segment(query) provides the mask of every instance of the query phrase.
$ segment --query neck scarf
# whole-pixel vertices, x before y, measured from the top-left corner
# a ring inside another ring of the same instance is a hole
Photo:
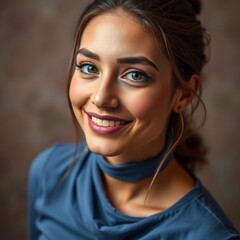
[[[97,159],[97,163],[102,172],[116,179],[123,181],[129,182],[133,182],[143,180],[154,176],[155,173],[158,166],[166,153],[172,142],[172,136],[170,131],[168,131],[167,134],[166,143],[162,151],[156,156],[155,157],[146,159],[142,161],[131,163],[120,165],[113,165],[109,163],[105,160],[103,156],[99,155],[98,154],[99,158]],[[172,158],[173,154],[174,153],[170,153],[160,169],[160,172],[164,169],[166,168]]]

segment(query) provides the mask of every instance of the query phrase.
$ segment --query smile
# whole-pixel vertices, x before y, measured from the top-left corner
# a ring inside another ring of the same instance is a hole
[[[103,135],[110,135],[118,133],[124,130],[125,128],[131,121],[125,120],[110,116],[101,116],[94,113],[87,113],[88,119],[88,123],[91,130],[95,133]]]
[[[103,120],[92,116],[92,122],[93,122],[99,126],[108,127],[117,126],[124,125],[125,122],[118,121],[108,120]]]

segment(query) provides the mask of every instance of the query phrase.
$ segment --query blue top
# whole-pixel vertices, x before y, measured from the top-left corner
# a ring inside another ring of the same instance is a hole
[[[55,145],[42,153],[35,159],[30,170],[29,185],[29,240],[77,240],[81,239],[86,240],[90,239],[105,240],[124,240],[145,239],[152,240],[156,239],[167,240],[201,240],[206,239],[221,240],[240,239],[240,235],[223,213],[215,201],[197,179],[195,188],[170,208],[160,213],[145,218],[127,216],[114,209],[106,198],[101,180],[101,174],[97,161],[100,156],[89,151],[84,142],[79,146],[76,163],[73,166],[69,175],[63,181],[63,177],[72,161],[75,145]]]

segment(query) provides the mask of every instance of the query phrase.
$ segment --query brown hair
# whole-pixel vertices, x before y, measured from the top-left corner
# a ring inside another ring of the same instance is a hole
[[[77,24],[75,43],[69,71],[68,82],[68,91],[69,89],[75,66],[75,54],[79,47],[82,34],[87,24],[95,17],[104,13],[120,11],[133,17],[155,38],[157,43],[172,65],[173,71],[173,78],[174,86],[183,88],[189,91],[191,91],[187,84],[186,84],[192,75],[196,73],[200,75],[203,67],[206,62],[206,58],[204,51],[209,39],[207,34],[196,16],[201,11],[201,5],[200,1],[194,0],[96,0],[89,5],[82,14]],[[200,86],[199,94],[194,92],[196,100],[191,106],[190,111],[184,113],[183,119],[185,127],[181,139],[176,145],[175,154],[178,160],[184,165],[194,171],[198,163],[204,163],[205,159],[206,149],[202,142],[201,136],[190,128],[190,123],[194,112],[200,103],[203,107],[204,111],[203,116],[205,121],[206,112],[204,104],[201,99],[202,86]],[[181,130],[181,122],[177,113],[172,113],[170,120],[175,135],[174,139],[179,139],[178,135]],[[70,99],[68,97],[74,125],[77,144],[79,140],[79,126],[72,109]]]

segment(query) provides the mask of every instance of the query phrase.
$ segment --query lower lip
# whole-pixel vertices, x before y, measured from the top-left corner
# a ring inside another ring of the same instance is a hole
[[[88,117],[88,123],[91,130],[95,133],[103,135],[111,135],[116,134],[122,131],[129,123],[123,124],[124,125],[114,126],[107,126],[109,127],[104,126],[100,126],[93,122],[91,116],[87,115]]]

